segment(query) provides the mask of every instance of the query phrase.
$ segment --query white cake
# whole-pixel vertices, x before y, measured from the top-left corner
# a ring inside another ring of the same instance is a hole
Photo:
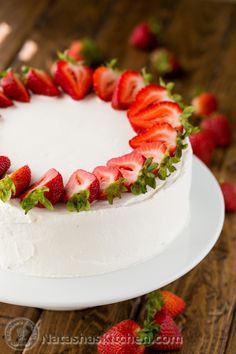
[[[36,208],[26,215],[19,205],[19,200],[13,199],[7,203],[0,202],[0,269],[13,271],[31,275],[45,277],[86,276],[114,271],[143,261],[159,253],[180,234],[187,222],[189,209],[189,195],[191,183],[191,174],[192,152],[189,146],[184,152],[181,162],[176,165],[177,169],[165,182],[158,180],[156,190],[151,189],[145,194],[138,196],[127,193],[120,199],[114,200],[114,204],[110,205],[105,201],[97,201],[88,212],[71,213],[66,210],[64,205],[56,205],[54,212]],[[0,137],[1,155],[10,156],[12,161],[11,171],[27,163],[33,171],[33,181],[37,179],[50,168],[54,168],[61,172],[65,183],[76,169],[81,168],[91,172],[96,166],[106,164],[107,160],[131,151],[128,141],[135,135],[126,118],[126,112],[113,110],[110,104],[101,101],[93,94],[81,101],[73,101],[68,95],[57,98],[33,96],[30,104],[20,103],[1,112],[0,129]]]

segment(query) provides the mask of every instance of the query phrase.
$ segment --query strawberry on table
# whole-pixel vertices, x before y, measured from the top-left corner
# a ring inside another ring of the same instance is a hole
[[[217,98],[216,98],[215,94],[208,92],[204,92],[199,95],[193,98],[192,103],[193,108],[194,106],[194,113],[199,116],[200,116],[208,115],[216,111],[218,104]]]
[[[62,88],[64,92],[68,94],[75,100],[79,100],[83,98],[88,94],[91,89],[92,85],[93,72],[91,68],[79,62],[78,63],[74,60],[64,54],[59,54],[60,59],[55,63],[54,72],[54,77],[56,84]]]
[[[168,312],[171,317],[175,317],[182,313],[184,310],[186,306],[186,304],[184,300],[182,298],[171,292],[166,290],[160,290],[160,294],[162,298],[163,304],[163,309],[164,309]]]
[[[236,187],[232,184],[230,182],[226,182],[226,181],[220,184],[223,193],[225,205],[225,208],[226,212],[232,212],[236,211]]]
[[[89,210],[90,208],[90,204],[95,201],[98,197],[99,191],[99,182],[97,178],[94,174],[88,172],[81,169],[79,169],[73,173],[65,187],[65,191],[64,200],[67,204],[67,209],[70,211],[77,211],[77,212]]]
[[[12,100],[7,97],[4,93],[2,87],[0,87],[0,108],[6,108],[12,106],[13,104]]]
[[[63,196],[64,190],[63,180],[61,175],[58,171],[54,169],[50,169],[22,195],[20,196],[21,202],[21,206],[25,212],[27,214],[31,209],[35,207],[46,208],[53,211],[53,205],[59,202]]]
[[[0,156],[0,178],[2,178],[6,173],[9,169],[11,165],[11,162],[9,158],[5,156]]]
[[[125,70],[120,76],[116,83],[116,84],[112,99],[112,107],[116,109],[128,109],[129,107],[134,101],[139,90],[147,84],[148,84],[150,79],[150,75],[144,72],[142,74],[136,71],[130,70]]]
[[[179,62],[175,55],[168,49],[166,48],[159,48],[152,52],[151,57],[151,62],[154,68],[157,72],[159,75],[163,76],[173,74],[179,72],[181,67]]]
[[[60,95],[60,91],[59,90],[55,84],[51,76],[47,73],[45,71],[34,68],[30,68],[26,66],[22,67],[22,71],[24,75],[27,88],[29,89],[35,94],[50,96],[56,96]]]
[[[29,102],[30,100],[30,96],[25,86],[17,74],[12,71],[13,70],[9,69],[6,71],[1,72],[0,76],[2,77],[1,81],[1,85],[5,95],[10,99],[22,102]]]
[[[228,119],[225,115],[219,114],[213,114],[208,118],[203,120],[201,124],[202,129],[211,132],[216,144],[216,145],[224,147],[229,145],[231,143],[232,135],[230,124]]]
[[[10,174],[5,176],[0,182],[0,199],[4,202],[8,202],[11,198],[20,196],[25,190],[29,187],[31,179],[31,171],[28,165],[25,165],[17,170]]]
[[[96,69],[93,75],[93,85],[96,95],[100,98],[105,101],[111,101],[115,88],[116,83],[120,74],[116,67],[116,60],[112,60],[107,66],[101,66]]]
[[[119,197],[117,198],[121,198],[122,193],[127,191],[127,189],[124,185],[125,180],[123,179],[121,174],[118,168],[114,167],[104,166],[99,166],[94,169],[93,173],[97,178],[99,182],[100,189],[99,190],[99,194],[98,198],[103,200],[106,199],[108,200],[110,204],[113,204],[113,199]]]
[[[155,47],[157,43],[160,33],[161,25],[157,22],[150,22],[152,23],[147,22],[143,22],[136,25],[131,34],[129,40],[130,44],[138,48],[145,50],[149,50]]]
[[[68,55],[77,61],[82,61],[87,65],[91,67],[95,67],[99,65],[101,61],[101,55],[96,45],[91,39],[87,38],[83,38],[83,39],[76,40],[72,41],[72,42],[66,52]]]
[[[215,142],[211,132],[205,131],[199,131],[201,132],[194,133],[190,135],[190,141],[192,146],[193,152],[193,153],[207,165],[209,165],[212,159],[213,153],[215,149]]]

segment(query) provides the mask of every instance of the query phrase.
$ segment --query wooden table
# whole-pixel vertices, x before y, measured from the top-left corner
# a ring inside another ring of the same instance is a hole
[[[176,81],[177,89],[188,101],[196,85],[216,93],[220,101],[220,110],[230,117],[232,124],[236,129],[236,3],[226,1],[152,0],[119,1],[107,0],[98,1],[92,0],[79,0],[75,1],[61,0],[42,0],[38,1],[28,0],[0,0],[0,23],[5,22],[12,26],[12,31],[7,38],[0,46],[0,70],[12,66],[18,68],[22,65],[18,57],[18,53],[26,41],[33,40],[39,45],[40,49],[30,61],[32,65],[49,68],[55,57],[56,50],[65,48],[72,39],[90,35],[97,43],[108,58],[118,57],[120,67],[139,69],[147,62],[147,54],[131,48],[126,40],[134,24],[153,15],[164,23],[163,41],[178,54],[186,73]],[[186,312],[180,319],[180,324],[183,329],[185,343],[181,354],[232,354],[236,352],[236,315],[234,311],[236,290],[236,265],[235,258],[236,236],[236,215],[227,215],[221,239],[204,261],[188,274],[167,287],[186,299],[188,307]],[[123,319],[130,318],[142,321],[144,298],[138,298],[133,300],[107,306],[80,311],[66,312],[45,311],[35,308],[30,308],[0,304],[0,354],[6,354],[14,352],[5,344],[4,329],[9,320],[19,317],[27,317],[39,326],[40,338],[35,347],[26,352],[37,354],[82,353],[96,353],[96,346],[60,344],[55,345],[42,343],[43,335],[70,336],[86,335],[90,336],[99,335],[111,325]],[[236,142],[227,149],[218,149],[215,154],[212,169],[217,178],[230,180],[236,183]],[[153,269],[153,277],[158,270]]]

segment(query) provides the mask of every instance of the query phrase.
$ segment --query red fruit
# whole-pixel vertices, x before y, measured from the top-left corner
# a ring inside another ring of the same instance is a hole
[[[141,170],[144,164],[145,160],[142,155],[136,152],[132,152],[122,156],[111,159],[107,162],[108,167],[113,167],[118,168],[122,176],[125,180],[125,185],[129,187],[130,186],[135,183],[138,179],[140,170]]]
[[[35,94],[50,96],[56,96],[60,95],[60,92],[50,75],[44,71],[33,68],[29,68],[25,67],[23,70],[25,74],[26,84],[28,88],[29,89]]]
[[[126,70],[119,78],[117,81],[114,93],[112,99],[112,107],[116,109],[127,109],[135,99],[136,95],[141,88],[145,85],[145,82],[143,77],[144,76],[139,73],[135,71],[130,70]]]
[[[221,146],[226,146],[230,144],[231,142],[232,135],[230,126],[228,118],[226,116],[219,114],[215,114],[210,117],[210,118],[203,120],[201,125],[203,129],[208,131],[211,132],[214,139],[216,145]]]
[[[193,153],[207,165],[209,165],[212,159],[213,154],[215,147],[215,143],[211,133],[207,131],[199,131],[201,132],[194,133],[190,135],[190,141],[192,146],[193,152]]]
[[[106,102],[111,101],[115,88],[117,80],[120,74],[117,70],[112,68],[112,67],[101,66],[96,69],[93,75],[93,84],[96,95]]]
[[[13,103],[3,92],[2,88],[0,86],[0,108],[5,108],[9,107],[13,105]]]
[[[137,323],[131,320],[125,320],[110,328],[100,339],[98,343],[98,353],[101,354],[143,354],[146,348],[142,345],[139,345],[136,339],[141,328]]]
[[[183,338],[182,334],[180,330],[172,318],[169,314],[165,309],[160,310],[162,311],[157,312],[154,319],[154,323],[158,324],[160,326],[160,330],[155,340],[155,343],[153,344],[153,348],[157,350],[179,350],[183,345]]]
[[[234,212],[236,209],[236,190],[235,186],[228,182],[225,182],[220,185],[223,193],[225,205],[225,210],[228,212]]]
[[[174,317],[182,313],[184,310],[186,306],[186,304],[183,299],[171,292],[166,290],[162,290],[160,291],[164,304],[163,309],[164,309],[168,312],[170,316]]]
[[[29,102],[30,100],[30,96],[26,88],[23,83],[17,75],[12,70],[8,70],[2,74],[1,84],[5,95],[9,98],[13,100],[24,102]]]
[[[171,154],[175,152],[176,146],[177,134],[176,130],[166,123],[160,123],[162,124],[157,124],[155,125],[150,129],[136,136],[129,141],[130,146],[133,148],[139,148],[143,143],[160,142],[164,142],[168,149]]]
[[[129,118],[131,124],[135,131],[138,132],[151,128],[155,125],[161,123],[167,123],[171,126],[177,130],[181,131],[183,127],[181,120],[181,116],[183,112],[179,105],[174,102],[168,102],[164,101],[154,104],[145,110],[144,110],[137,114],[133,117]]]
[[[141,49],[146,50],[152,49],[156,44],[157,40],[157,36],[156,35],[153,31],[151,27],[147,22],[144,22],[139,24],[134,28],[132,32],[129,40],[132,45]]]
[[[6,173],[9,169],[11,165],[10,159],[8,157],[4,156],[0,156],[0,178],[2,178]]]
[[[195,114],[200,116],[203,115],[208,115],[215,111],[216,111],[218,104],[216,96],[214,94],[207,92],[205,92],[195,97],[192,101],[192,106],[193,104]]]
[[[135,101],[133,102],[128,111],[127,114],[129,118],[133,117],[137,115],[142,111],[151,106],[161,101],[172,101],[169,97],[168,92],[166,88],[160,85],[154,84],[150,84],[143,88],[137,93]]]
[[[144,143],[138,148],[135,151],[139,153],[147,159],[149,158],[153,158],[153,162],[160,164],[162,160],[163,160],[167,153],[167,148],[165,144],[161,142],[153,142],[149,143]]]
[[[101,61],[101,58],[100,53],[94,42],[91,39],[87,38],[83,38],[85,39],[77,40],[73,41],[66,52],[68,56],[72,58],[76,61],[82,61],[87,65],[92,67],[96,67]]]
[[[79,169],[73,173],[68,182],[65,188],[64,202],[67,202],[67,207],[69,211],[82,211],[90,209],[90,204],[97,199],[99,191],[99,182],[97,178],[94,174],[88,172],[81,169]]]
[[[58,60],[55,65],[54,77],[56,84],[62,87],[63,91],[70,95],[74,100],[79,100],[85,97],[89,92],[91,88],[92,84],[92,76],[93,74],[92,69],[87,66],[80,63],[72,63],[67,60]]]
[[[26,165],[15,171],[9,175],[6,175],[0,182],[0,199],[4,202],[10,201],[9,200],[14,197],[18,197],[21,194],[29,187],[31,179],[31,172],[30,168]]]
[[[180,69],[180,65],[177,58],[176,57],[172,52],[165,48],[159,48],[152,52],[151,57],[151,61],[154,68],[157,72],[160,75],[164,76],[164,75],[177,73]]]
[[[61,175],[58,171],[54,169],[50,169],[35,183],[31,186],[29,190],[21,196],[21,205],[27,214],[35,206],[43,208],[43,207],[47,208],[51,210],[53,209],[53,205],[57,203],[61,200],[64,190],[63,180]]]

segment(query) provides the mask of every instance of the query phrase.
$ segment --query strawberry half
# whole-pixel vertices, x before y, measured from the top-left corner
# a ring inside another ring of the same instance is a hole
[[[145,80],[142,74],[139,73],[135,71],[130,70],[126,70],[119,78],[117,81],[116,85],[112,99],[112,107],[116,109],[128,109],[135,99],[136,95],[141,88],[145,86]]]
[[[6,108],[12,106],[13,104],[12,100],[7,97],[3,92],[3,90],[0,86],[0,108]]]
[[[116,61],[112,61],[108,66],[101,66],[96,69],[93,75],[93,85],[96,95],[103,100],[107,102],[111,100],[115,89],[116,83],[120,74],[118,70],[114,68]]]
[[[6,175],[0,182],[0,198],[3,202],[7,202],[8,201],[12,198],[14,197],[18,197],[20,195],[29,187],[31,179],[31,172],[30,167],[26,165],[15,171],[9,175]]]
[[[129,118],[131,124],[135,131],[138,132],[151,128],[155,125],[161,123],[167,123],[178,131],[182,131],[183,127],[182,123],[181,118],[183,111],[177,103],[173,102],[168,102],[164,101],[152,105],[152,106],[140,112],[133,117]]]
[[[95,44],[91,39],[87,38],[82,38],[84,39],[76,40],[72,41],[72,42],[66,52],[68,56],[72,58],[77,61],[82,61],[87,65],[91,67],[96,67],[101,61],[101,56],[100,52]]]
[[[53,211],[53,205],[57,203],[61,200],[64,190],[63,180],[61,175],[58,171],[54,169],[50,169],[35,183],[31,186],[29,190],[20,197],[21,201],[21,206],[25,212],[27,214],[31,209],[35,207],[46,208]]]
[[[17,75],[12,70],[8,70],[6,71],[1,73],[2,78],[1,81],[1,85],[3,89],[5,95],[9,98],[13,100],[24,102],[29,102],[30,100],[30,96],[26,88],[23,83]]]
[[[77,63],[69,58],[65,59],[59,60],[55,63],[54,74],[54,78],[57,85],[61,86],[64,92],[68,94],[75,100],[79,100],[85,97],[89,92],[91,88],[92,84],[92,79],[93,73],[92,69],[85,65],[81,63]],[[63,54],[61,57],[65,57]]]
[[[113,205],[113,199],[117,197],[121,199],[121,193],[127,191],[126,187],[124,185],[124,180],[121,175],[118,168],[114,167],[104,166],[99,166],[94,169],[93,173],[97,178],[98,179],[100,188],[99,193],[99,199],[103,199],[101,200],[107,199],[111,205],[112,203]]]
[[[130,107],[127,114],[129,118],[133,117],[137,115],[142,111],[156,103],[160,102],[161,101],[171,101],[170,97],[169,96],[169,91],[164,87],[160,85],[154,84],[149,84],[138,92],[135,100]]]
[[[193,98],[192,103],[193,108],[194,106],[194,113],[197,115],[201,116],[208,115],[212,113],[217,110],[218,103],[217,99],[215,95],[209,92],[205,92]]]
[[[155,125],[150,129],[136,136],[129,141],[129,143],[132,148],[136,148],[140,147],[143,143],[158,142],[164,142],[167,147],[170,154],[173,154],[176,148],[177,140],[177,133],[175,129],[171,127],[168,123],[160,123],[162,124],[157,124]]]
[[[11,162],[9,158],[5,156],[0,156],[0,178],[2,178],[6,173],[9,169],[11,165]]]
[[[165,144],[161,142],[153,142],[149,143],[144,143],[138,148],[135,151],[139,153],[147,159],[152,157],[152,161],[160,165],[160,164],[166,156],[168,152],[167,148]]]
[[[68,182],[65,188],[64,200],[67,204],[67,209],[70,211],[77,211],[77,212],[89,210],[90,208],[90,204],[98,198],[99,188],[99,182],[97,178],[94,174],[88,172],[81,169],[79,169],[73,173]]]
[[[49,74],[44,71],[37,69],[24,66],[22,69],[23,74],[24,72],[27,88],[29,89],[35,94],[43,95],[48,96],[57,96],[61,95],[59,90],[55,84],[52,78]]]

